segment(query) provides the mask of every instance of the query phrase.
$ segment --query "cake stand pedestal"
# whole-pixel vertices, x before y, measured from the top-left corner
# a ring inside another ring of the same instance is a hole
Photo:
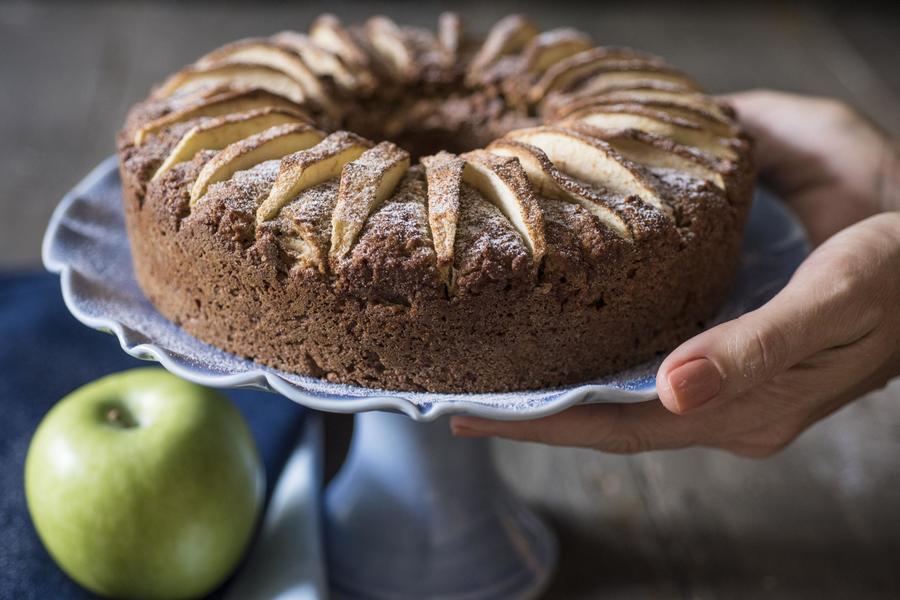
[[[325,494],[327,566],[337,596],[392,599],[515,599],[535,596],[549,581],[557,555],[556,541],[547,527],[506,489],[495,469],[485,441],[452,438],[446,416],[463,414],[502,419],[535,419],[583,402],[635,402],[655,398],[654,374],[659,362],[655,360],[609,378],[566,388],[506,394],[438,394],[376,390],[342,385],[269,369],[204,344],[168,321],[145,299],[134,278],[122,211],[121,189],[114,157],[108,158],[71,191],[56,208],[44,239],[43,258],[46,268],[60,274],[63,297],[72,315],[88,326],[115,334],[126,353],[156,361],[179,377],[212,387],[254,387],[274,391],[313,409],[358,414],[348,460]],[[809,250],[803,231],[791,214],[769,195],[759,189],[748,220],[740,266],[731,295],[712,324],[738,316],[763,304],[783,287]],[[284,572],[296,573],[286,561],[317,560],[317,548],[303,552],[273,552]],[[292,505],[286,491],[279,508],[287,514]],[[291,575],[297,584],[284,589],[299,589],[301,575]],[[245,597],[270,597],[260,591]]]
[[[446,418],[418,424],[405,415],[384,412],[357,413],[353,438],[346,462],[325,493],[325,512],[328,565],[333,591],[340,597],[365,598],[420,598],[475,599],[528,598],[536,596],[548,582],[557,558],[557,543],[552,533],[503,483],[496,469],[486,440],[453,438]]]

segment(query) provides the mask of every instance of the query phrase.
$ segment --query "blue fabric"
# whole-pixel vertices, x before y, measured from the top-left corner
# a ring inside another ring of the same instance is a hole
[[[95,597],[71,581],[54,563],[39,540],[28,516],[23,487],[24,462],[31,436],[42,418],[55,402],[79,386],[105,375],[149,363],[132,358],[122,351],[114,337],[91,330],[77,322],[66,309],[61,298],[58,276],[41,273],[0,276],[0,598],[56,600]],[[230,391],[226,393],[235,402],[247,419],[263,458],[270,490],[297,439],[306,410],[281,396],[256,391]]]

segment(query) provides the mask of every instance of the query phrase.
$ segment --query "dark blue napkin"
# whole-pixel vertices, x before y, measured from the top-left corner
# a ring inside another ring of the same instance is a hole
[[[62,301],[58,276],[41,273],[0,276],[0,598],[55,600],[94,597],[69,579],[54,563],[39,540],[28,516],[23,486],[24,461],[31,436],[42,418],[55,402],[79,386],[110,373],[149,364],[124,354],[113,336],[93,331],[79,323],[69,314]],[[297,440],[306,410],[279,395],[242,390],[226,392],[247,419],[263,458],[270,490]]]

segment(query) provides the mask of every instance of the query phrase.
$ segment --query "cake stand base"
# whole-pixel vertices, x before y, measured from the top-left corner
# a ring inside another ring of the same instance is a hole
[[[430,423],[418,423],[403,415],[381,412],[357,413],[353,438],[346,462],[326,491],[325,506],[327,561],[333,594],[338,598],[421,599],[432,598],[468,600],[534,598],[548,583],[557,559],[557,542],[551,531],[503,484],[493,462],[486,440],[453,438],[446,417]]]

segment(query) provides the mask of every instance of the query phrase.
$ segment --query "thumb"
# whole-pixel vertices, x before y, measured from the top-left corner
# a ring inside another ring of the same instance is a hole
[[[769,380],[822,349],[835,345],[841,327],[827,294],[810,294],[809,290],[823,290],[809,277],[796,277],[767,304],[734,320],[726,322],[700,334],[681,345],[664,360],[657,374],[657,388],[661,402],[672,412],[685,413],[713,400],[721,401],[731,399]]]

